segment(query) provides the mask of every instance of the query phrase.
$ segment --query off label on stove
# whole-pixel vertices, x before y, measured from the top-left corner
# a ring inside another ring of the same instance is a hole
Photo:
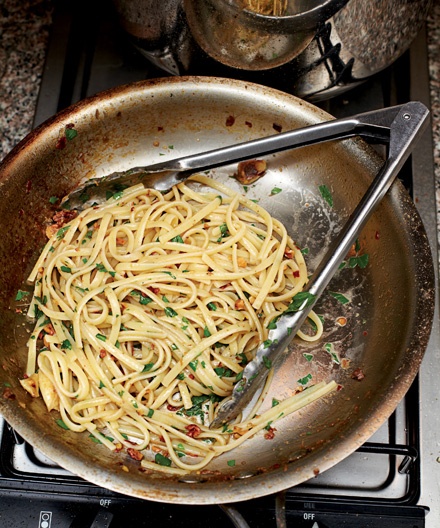
[[[51,527],[52,519],[52,512],[48,511],[41,511],[40,513],[39,524],[39,528],[49,528]]]

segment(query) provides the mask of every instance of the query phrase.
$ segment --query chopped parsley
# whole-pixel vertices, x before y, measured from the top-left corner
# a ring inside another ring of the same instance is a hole
[[[160,453],[156,453],[155,458],[155,463],[159,465],[164,466],[170,467],[171,465],[171,459],[165,456]]]
[[[332,195],[330,191],[326,185],[320,185],[319,188],[320,193],[323,198],[328,204],[331,207],[333,207],[333,199]]]
[[[329,353],[331,357],[333,362],[339,365],[340,364],[340,360],[339,355],[334,349],[334,347],[332,343],[327,343],[324,345],[324,349],[325,349],[327,353]]]
[[[18,290],[16,295],[15,297],[15,301],[19,301],[23,300],[23,298],[30,294],[29,293],[29,292],[21,290]]]
[[[226,367],[215,367],[214,370],[219,377],[232,377],[234,373],[229,369]],[[238,380],[236,379],[236,381],[240,381]]]
[[[329,291],[329,294],[333,297],[339,302],[344,305],[349,303],[350,301],[350,299],[349,299],[342,294],[341,293]]]
[[[230,234],[226,223],[224,223],[219,226],[220,233],[220,237],[217,240],[217,242],[220,242],[222,239],[230,236]]]
[[[66,127],[65,132],[65,137],[70,141],[74,139],[78,134],[77,130],[71,127]]]
[[[142,292],[136,290],[132,290],[130,293],[131,296],[137,298],[138,302],[142,305],[146,305],[152,302],[153,302],[152,299]]]
[[[103,264],[101,263],[97,263],[95,266],[96,269],[101,272],[107,272],[113,277],[115,277],[116,272],[107,270]]]
[[[271,369],[272,367],[272,363],[270,359],[265,356],[263,356],[263,361],[264,365],[267,369]]]
[[[203,411],[202,406],[209,401],[214,403],[220,401],[222,398],[214,394],[209,395],[192,396],[192,400],[192,407],[188,409],[182,409],[177,412],[177,414],[189,416],[198,416],[203,418],[204,414]]]
[[[60,228],[56,234],[56,238],[58,239],[62,239],[67,231],[70,227],[70,225],[67,225],[67,226]]]
[[[189,367],[195,372],[197,369],[198,364],[198,360],[196,360],[198,359],[194,360],[189,363]]]
[[[304,377],[297,380],[298,383],[303,386],[307,384],[312,378],[312,374],[310,373],[305,376]]]
[[[165,307],[165,314],[169,317],[173,317],[177,316],[177,313],[173,308],[169,307]]]
[[[270,195],[274,195],[278,194],[282,192],[282,189],[278,187],[274,187],[271,191]]]
[[[316,299],[316,295],[312,294],[309,292],[300,292],[295,295],[290,303],[288,308],[286,309],[284,313],[290,313],[298,311],[306,308],[312,305]]]

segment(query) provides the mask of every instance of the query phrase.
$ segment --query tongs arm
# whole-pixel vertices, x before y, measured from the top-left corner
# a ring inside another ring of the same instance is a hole
[[[245,368],[241,379],[235,386],[231,397],[219,409],[216,417],[210,427],[216,428],[235,419],[238,415],[251,400],[258,388],[267,376],[269,369],[277,365],[286,352],[288,346],[304,322],[312,308],[336,272],[367,221],[378,204],[387,192],[408,156],[415,141],[419,136],[427,122],[429,112],[423,104],[416,102],[411,102],[404,105],[369,115],[375,120],[366,127],[374,126],[373,132],[384,123],[390,129],[388,158],[338,236],[329,247],[325,256],[302,293],[302,301],[300,306],[291,311],[287,310],[275,323],[275,328],[269,331],[268,340],[257,349],[256,356]],[[392,118],[391,124],[387,121]]]
[[[201,172],[221,166],[270,154],[322,142],[352,137],[356,135],[375,142],[385,142],[389,140],[391,123],[401,108],[397,106],[391,108],[359,114],[351,117],[333,120],[237,144],[141,167],[135,167],[127,171],[114,173],[104,177],[90,179],[70,193],[62,202],[62,208],[82,210],[93,204],[102,202],[106,196],[126,187],[141,183],[147,188],[153,188],[160,191],[166,191],[191,176],[196,171]]]

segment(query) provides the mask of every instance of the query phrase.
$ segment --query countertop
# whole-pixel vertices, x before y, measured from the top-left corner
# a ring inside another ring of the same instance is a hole
[[[0,160],[31,130],[49,35],[52,13],[51,0],[0,0]],[[434,0],[427,23],[429,58],[431,104],[435,170],[439,225],[440,228],[440,0]]]

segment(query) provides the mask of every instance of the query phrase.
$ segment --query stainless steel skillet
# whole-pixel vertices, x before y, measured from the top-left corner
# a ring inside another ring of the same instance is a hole
[[[349,300],[344,305],[332,295],[322,297],[316,309],[325,319],[325,334],[321,344],[306,346],[310,362],[301,354],[292,353],[279,369],[267,401],[285,396],[310,374],[312,381],[335,379],[342,388],[331,397],[279,422],[273,440],[256,437],[234,453],[235,466],[228,465],[226,457],[217,459],[205,473],[178,480],[157,474],[143,475],[125,453],[111,454],[85,436],[60,429],[39,399],[34,400],[24,394],[19,385],[26,360],[27,325],[19,311],[24,303],[13,301],[45,240],[45,222],[55,213],[50,198],[66,196],[83,179],[174,158],[269,135],[276,129],[290,130],[332,119],[319,109],[283,93],[247,83],[220,79],[181,78],[139,83],[107,92],[82,102],[52,118],[28,137],[6,158],[0,169],[0,227],[2,231],[0,283],[0,411],[21,435],[62,466],[81,477],[118,492],[159,501],[201,504],[239,501],[275,492],[312,478],[348,456],[378,429],[403,397],[418,369],[430,332],[434,294],[431,253],[417,211],[402,186],[396,181],[365,227],[360,238],[361,252],[369,254],[369,266],[342,269],[329,284],[330,291]],[[246,193],[282,221],[299,246],[308,250],[307,261],[312,272],[384,161],[359,139],[348,139],[268,156],[268,174]],[[217,168],[211,175],[239,191],[241,187],[230,177],[233,167]],[[78,134],[61,149],[57,147],[71,124]],[[323,184],[332,192],[333,208],[326,203],[318,190]],[[352,377],[358,368],[365,374],[362,382]],[[324,347],[330,343],[339,365]]]

